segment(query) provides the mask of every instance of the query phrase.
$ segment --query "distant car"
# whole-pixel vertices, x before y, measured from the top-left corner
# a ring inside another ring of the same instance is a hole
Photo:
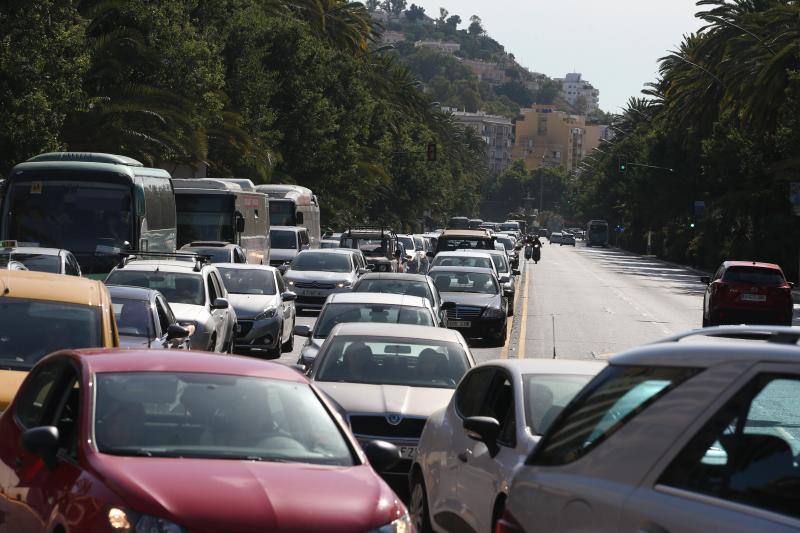
[[[505,248],[512,266],[512,268],[519,268],[519,251],[516,246],[518,240],[511,236],[500,234],[496,236],[496,241],[502,243]]]
[[[437,242],[436,254],[443,252],[461,249],[494,250],[495,237],[489,234],[488,230],[447,229],[439,235]]]
[[[599,531],[708,532],[797,531],[800,526],[800,475],[795,458],[800,451],[800,401],[800,349],[797,344],[799,329],[773,326],[729,326],[691,331],[611,358],[607,367],[579,392],[552,424],[525,463],[516,472],[497,531]]]
[[[356,438],[362,442],[378,439],[389,441],[400,448],[401,462],[390,470],[379,472],[400,491],[407,490],[408,473],[417,452],[418,440],[428,417],[433,412],[447,405],[457,385],[466,371],[476,363],[463,337],[456,331],[440,328],[391,324],[352,323],[336,325],[323,345],[309,373],[311,381],[342,408]]]
[[[554,232],[550,234],[549,241],[550,244],[560,244],[562,241],[562,233],[560,232]]]
[[[236,315],[228,300],[228,294],[216,267],[190,256],[183,258],[176,257],[170,260],[142,259],[133,258],[119,265],[111,271],[106,279],[106,285],[121,285],[143,287],[158,290],[167,299],[181,326],[194,326],[194,331],[191,336],[191,349],[233,353]]]
[[[404,506],[376,472],[398,462],[398,448],[386,442],[364,441],[363,451],[332,403],[301,374],[282,365],[240,357],[221,357],[204,353],[175,351],[166,356],[149,350],[65,350],[50,356],[34,368],[10,407],[0,417],[0,513],[3,531],[38,533],[67,532],[148,532],[156,533],[297,531],[411,531],[410,519]]]
[[[353,292],[387,293],[416,296],[426,298],[431,305],[440,325],[446,326],[446,311],[455,305],[451,302],[443,302],[439,293],[430,276],[419,274],[381,273],[368,273],[360,278],[353,287]]]
[[[281,274],[276,268],[264,265],[218,265],[218,271],[227,290],[229,301],[236,313],[237,321],[234,344],[234,352],[245,355],[264,355],[270,358],[278,358],[284,352],[292,351],[294,344],[293,330],[295,325],[296,313],[294,304],[296,294],[288,290]]]
[[[238,263],[242,264],[247,263],[247,257],[245,251],[238,245],[220,241],[195,241],[181,247],[180,251],[185,252],[189,252],[209,257],[211,263]]]
[[[507,339],[507,302],[502,287],[494,274],[486,269],[470,267],[442,267],[433,267],[429,274],[443,298],[456,304],[455,308],[447,310],[448,327],[458,329],[467,338],[481,338],[498,347],[504,346]]]
[[[570,245],[574,247],[576,245],[576,241],[574,235],[570,233],[564,233],[561,235],[560,244],[561,246],[566,245]]]
[[[44,248],[24,246],[18,246],[16,241],[0,241],[0,265],[19,270],[19,266],[12,266],[12,262],[23,265],[26,270],[50,273],[81,276],[81,270],[76,258],[70,251],[57,248]]]
[[[397,238],[404,248],[406,256],[406,262],[404,272],[409,273],[420,273],[425,274],[428,269],[428,255],[427,257],[424,243],[421,237],[408,234],[398,234]]]
[[[547,429],[576,393],[605,366],[605,362],[582,360],[559,360],[531,358],[488,361],[474,367],[464,376],[448,406],[434,413],[429,417],[419,443],[419,451],[411,470],[410,483],[411,488],[410,511],[417,531],[431,531],[435,525],[436,529],[468,531],[493,531],[502,511],[508,488],[516,469],[527,457]]]
[[[503,251],[490,251],[489,254],[493,261],[498,274],[498,282],[502,285],[504,293],[508,301],[508,316],[513,316],[514,311],[516,288],[516,276],[520,274],[520,271],[512,268],[508,259],[507,254]]]
[[[48,273],[25,271],[7,271],[0,275],[0,346],[0,411],[5,409],[30,369],[48,353],[69,348],[92,347],[118,347],[119,343],[116,326],[112,313],[112,305],[108,290],[100,281]],[[0,448],[5,439],[0,438]],[[0,506],[4,500],[0,497]]]
[[[271,226],[270,231],[270,265],[274,267],[285,269],[284,265],[288,265],[297,255],[301,251],[310,248],[310,242],[307,228],[296,226]]]
[[[743,261],[726,261],[718,268],[713,277],[702,277],[701,281],[707,284],[703,304],[703,327],[722,324],[763,324],[792,325],[793,314],[792,283],[788,282],[781,268],[777,264]]]
[[[360,264],[359,255],[353,250],[342,248],[336,249],[325,249],[303,250],[294,258],[289,269],[285,272],[284,277],[290,291],[296,293],[297,297],[295,304],[297,311],[307,309],[318,310],[322,308],[328,296],[337,292],[349,292],[359,277],[369,272],[365,265]]]
[[[188,349],[193,328],[180,326],[169,304],[159,291],[147,288],[110,285],[108,289],[111,297],[120,340],[120,346],[124,348]]]
[[[340,238],[340,248],[360,250],[373,272],[402,272],[404,260],[403,255],[403,248],[393,231],[387,229],[369,228],[355,228],[345,231]]]
[[[329,248],[338,248],[340,247],[339,242],[338,240],[322,239],[320,242],[320,248],[324,248],[322,249]]]
[[[302,349],[298,363],[307,367],[312,364],[325,340],[336,325],[342,323],[371,322],[389,324],[401,324],[427,326],[442,326],[429,301],[422,297],[384,293],[351,292],[331,295],[323,307],[312,329],[304,325],[296,326],[294,333],[299,336],[308,338]]]

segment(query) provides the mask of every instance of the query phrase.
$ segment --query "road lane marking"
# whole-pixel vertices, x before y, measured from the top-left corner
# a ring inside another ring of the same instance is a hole
[[[517,357],[521,359],[525,358],[526,328],[528,313],[528,308],[527,304],[529,289],[530,291],[529,282],[529,265],[527,265],[524,274],[524,291],[522,305],[522,313],[519,340],[517,347]]]

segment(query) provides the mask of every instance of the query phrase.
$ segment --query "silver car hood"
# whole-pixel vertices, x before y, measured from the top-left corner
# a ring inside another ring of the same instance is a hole
[[[349,414],[364,413],[391,414],[400,414],[404,416],[427,417],[437,410],[446,406],[454,393],[454,389],[400,386],[396,385],[376,385],[368,384],[315,381],[315,385],[332,398]]]
[[[277,307],[280,303],[277,299],[277,295],[258,295],[234,294],[228,293],[228,299],[230,304],[234,309],[238,318],[247,319],[252,319],[262,313],[268,308],[273,307]]]
[[[170,305],[176,318],[179,322],[186,321],[202,321],[208,314],[204,306],[200,305],[176,303],[170,303]]]

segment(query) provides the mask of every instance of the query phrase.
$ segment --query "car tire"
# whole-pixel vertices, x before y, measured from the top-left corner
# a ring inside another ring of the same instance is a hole
[[[292,328],[288,341],[282,345],[282,352],[285,353],[293,351],[294,347],[294,334],[293,332],[295,324],[293,320]]]
[[[207,346],[206,351],[211,352],[216,352],[216,342],[217,344],[216,334],[213,334],[209,341],[209,345]]]
[[[514,299],[512,299],[508,301],[507,316],[512,317],[514,316],[514,311],[515,303]]]
[[[419,471],[415,471],[412,480],[409,503],[409,511],[414,529],[418,533],[432,533],[433,529],[430,520],[427,497],[427,493],[422,475]]]
[[[494,338],[495,342],[494,341],[494,346],[500,348],[504,347],[506,343],[507,339],[507,323],[508,322],[504,321],[502,329],[502,333]]]

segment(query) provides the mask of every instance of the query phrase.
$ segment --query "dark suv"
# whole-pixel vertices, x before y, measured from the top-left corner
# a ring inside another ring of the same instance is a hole
[[[736,261],[726,261],[721,265],[712,278],[706,276],[700,279],[708,285],[704,295],[703,320],[703,327],[721,324],[766,324],[791,325],[793,316],[792,283],[787,282],[782,270],[778,265],[769,263]]]
[[[398,244],[396,235],[393,231],[386,229],[361,228],[357,229],[350,229],[342,234],[340,240],[340,247],[361,250],[373,272],[399,272],[402,259],[402,251]]]

